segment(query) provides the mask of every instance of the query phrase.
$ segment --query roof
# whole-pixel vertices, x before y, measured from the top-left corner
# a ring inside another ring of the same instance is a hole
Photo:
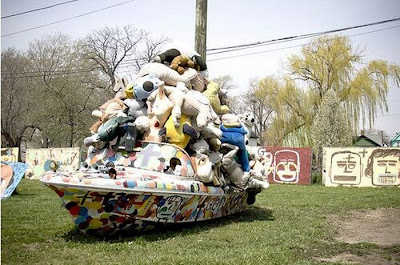
[[[355,146],[364,147],[379,146],[383,146],[383,145],[376,142],[370,138],[364,135],[361,135],[356,139]]]

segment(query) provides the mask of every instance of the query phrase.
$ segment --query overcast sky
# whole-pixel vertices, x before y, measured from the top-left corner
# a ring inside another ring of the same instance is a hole
[[[400,17],[400,0],[308,0],[298,1],[290,0],[270,1],[209,0],[208,5],[207,48],[216,48],[268,40],[361,25]],[[137,0],[133,1],[123,0],[80,0],[39,11],[1,19],[1,36],[44,25],[51,24],[43,27],[7,36],[1,38],[2,51],[10,46],[25,51],[34,39],[40,39],[44,34],[65,33],[75,38],[82,38],[94,30],[102,27],[131,24],[138,28],[148,31],[155,37],[163,35],[173,40],[168,46],[194,48],[195,15],[195,0]],[[300,47],[312,39],[304,39],[234,52],[207,56],[210,78],[223,75],[232,75],[237,88],[233,93],[239,93],[247,89],[250,78],[259,78],[269,75],[279,75],[284,72],[284,66],[289,55],[299,54]],[[365,60],[382,59],[392,63],[400,64],[400,21],[341,32],[340,34],[349,36],[354,46],[365,48],[364,56]],[[389,113],[379,114],[374,128],[385,130],[391,137],[400,130],[400,89],[392,85],[389,94]],[[1,0],[1,17],[65,2],[68,0]],[[85,15],[83,14],[103,9],[103,10]],[[53,23],[61,20],[67,20],[59,23]],[[107,8],[113,5],[119,6]]]

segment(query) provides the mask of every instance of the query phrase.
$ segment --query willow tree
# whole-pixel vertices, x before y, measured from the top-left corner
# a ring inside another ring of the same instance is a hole
[[[358,130],[358,125],[360,121],[365,124],[368,119],[371,126],[376,117],[378,110],[387,111],[387,95],[389,88],[389,80],[393,79],[396,85],[400,86],[400,67],[381,60],[375,60],[368,62],[362,61],[362,52],[353,49],[349,39],[345,37],[321,37],[303,47],[301,54],[290,57],[288,67],[289,73],[285,78],[285,83],[281,88],[278,99],[280,104],[275,104],[277,116],[271,127],[274,131],[282,131],[281,144],[303,146],[312,146],[313,142],[310,136],[310,131],[315,117],[318,112],[323,98],[327,91],[333,90],[337,93],[344,111],[351,121],[353,130]]]

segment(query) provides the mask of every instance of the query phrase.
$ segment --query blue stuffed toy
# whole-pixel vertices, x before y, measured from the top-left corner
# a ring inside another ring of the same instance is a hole
[[[243,126],[237,127],[226,127],[222,124],[221,123],[220,128],[223,133],[221,138],[221,142],[223,143],[227,143],[232,144],[239,147],[239,151],[237,153],[238,160],[241,165],[244,172],[249,172],[250,170],[249,160],[246,149],[245,142],[245,134],[248,134],[247,133]]]

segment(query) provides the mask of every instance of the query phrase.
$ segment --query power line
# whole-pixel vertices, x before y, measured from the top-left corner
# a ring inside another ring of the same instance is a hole
[[[22,12],[14,14],[1,17],[1,19],[4,19],[16,16],[21,15],[38,11],[47,9],[58,6],[66,4],[73,2],[80,1],[78,0],[72,0],[64,2],[56,4],[55,4],[48,6],[27,11]]]
[[[208,59],[207,62],[212,61],[216,61],[221,60],[234,58],[238,57],[242,57],[252,55],[258,54],[265,53],[282,50],[288,49],[305,46],[310,44],[306,43],[308,44],[302,44],[291,46],[280,48],[268,50],[261,51],[257,52],[249,53],[238,55],[223,57],[212,59]],[[400,27],[400,24],[399,26],[395,26],[387,28],[366,32],[350,35],[348,35],[348,37],[352,37],[362,35],[373,33],[377,32],[391,29],[398,28]],[[293,41],[298,39],[294,39],[290,41]],[[322,34],[320,35],[324,35],[326,34]]]
[[[307,38],[312,37],[316,35],[321,35],[334,33],[348,30],[355,29],[372,26],[382,24],[398,21],[400,20],[400,16],[399,18],[395,18],[386,20],[379,21],[366,24],[348,27],[330,30],[318,32],[310,33],[294,36],[285,37],[281,38],[263,41],[257,41],[259,42],[238,45],[223,47],[207,49],[207,51],[216,51],[234,49],[241,48],[245,48],[255,46],[255,47],[270,43],[284,41],[292,40],[300,38]]]
[[[19,31],[1,35],[1,37],[5,37],[21,33],[29,31],[36,29],[41,28],[63,22],[82,17],[88,15],[98,12],[108,9],[135,1],[136,0],[130,0],[117,4],[113,5],[103,8],[95,10],[90,12],[84,13],[80,15],[75,16],[61,20],[46,24],[34,27]]]

